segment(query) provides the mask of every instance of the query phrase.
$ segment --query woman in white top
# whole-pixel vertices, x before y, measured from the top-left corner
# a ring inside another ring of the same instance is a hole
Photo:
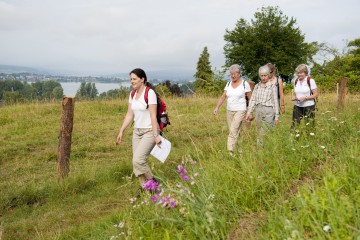
[[[144,70],[137,68],[130,72],[131,84],[134,89],[135,95],[130,93],[129,98],[128,109],[121,128],[117,137],[117,143],[121,144],[123,140],[123,133],[130,123],[134,120],[133,139],[132,138],[133,152],[133,169],[135,176],[139,178],[141,186],[149,179],[153,179],[153,175],[149,166],[146,160],[154,146],[161,143],[161,140],[159,134],[159,126],[156,118],[157,108],[157,95],[148,82]],[[148,88],[148,104],[145,100],[144,95],[147,88]]]
[[[227,143],[227,148],[231,156],[232,155],[238,139],[240,132],[241,123],[245,116],[246,112],[246,95],[250,101],[251,95],[251,90],[250,86],[246,81],[241,78],[241,67],[237,64],[233,64],[229,69],[231,78],[231,82],[227,83],[225,87],[222,95],[219,99],[217,104],[213,112],[216,116],[219,109],[227,97],[227,120],[229,129],[229,133]]]
[[[293,129],[295,126],[300,124],[301,119],[305,118],[306,126],[308,122],[310,122],[310,126],[314,127],[315,123],[315,100],[318,96],[317,86],[314,80],[308,76],[309,70],[306,64],[300,64],[295,70],[298,78],[294,81],[294,96],[292,96],[292,101],[296,101],[293,111],[292,124],[291,128]]]

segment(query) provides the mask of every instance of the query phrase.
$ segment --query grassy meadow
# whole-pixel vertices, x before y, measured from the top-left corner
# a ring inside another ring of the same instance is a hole
[[[228,131],[224,104],[216,117],[212,113],[218,98],[181,98],[165,99],[172,124],[163,135],[172,142],[172,152],[164,164],[150,156],[149,162],[163,190],[162,196],[175,201],[177,206],[169,209],[161,203],[150,200],[150,193],[144,193],[139,201],[131,202],[138,189],[138,181],[132,174],[131,151],[131,128],[127,129],[124,143],[120,146],[115,144],[117,134],[127,109],[127,100],[76,102],[72,140],[70,175],[58,184],[56,180],[56,165],[61,112],[61,103],[35,103],[0,107],[0,239],[97,239],[300,239],[360,239],[360,95],[347,96],[345,109],[339,113],[336,108],[337,100],[333,94],[320,96],[316,116],[316,130],[305,131],[303,126],[291,135],[289,131],[293,104],[287,95],[286,114],[281,116],[280,122],[267,137],[264,149],[256,146],[256,130],[253,121],[250,131],[241,133],[240,144],[243,152],[230,157],[226,149],[226,143]],[[179,164],[187,170],[188,181],[184,181],[177,172]]]

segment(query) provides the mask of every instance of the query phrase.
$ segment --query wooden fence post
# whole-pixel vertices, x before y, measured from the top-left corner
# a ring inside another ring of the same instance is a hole
[[[338,97],[338,104],[337,106],[338,110],[339,110],[343,109],[344,105],[344,103],[346,92],[347,81],[348,79],[346,78],[342,78],[340,82],[340,85]]]
[[[62,111],[60,127],[59,140],[58,152],[57,161],[57,180],[58,182],[63,178],[68,176],[70,169],[70,160],[71,144],[71,140],[73,125],[75,99],[70,97],[64,96],[62,103]]]

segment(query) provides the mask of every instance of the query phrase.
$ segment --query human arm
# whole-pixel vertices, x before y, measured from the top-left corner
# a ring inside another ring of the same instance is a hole
[[[277,90],[275,86],[276,85],[271,85],[273,86],[271,90],[272,92],[272,96],[274,104],[275,116],[275,124],[277,124],[279,119],[279,105],[278,101],[279,101],[277,94]]]
[[[158,145],[162,144],[161,143],[161,139],[160,136],[158,132],[157,112],[157,104],[149,104],[149,106],[150,116],[152,129],[155,143]]]
[[[226,98],[226,92],[228,91],[224,91],[220,98],[219,99],[215,108],[213,111],[213,114],[216,115],[217,115],[219,109],[225,100]]]
[[[122,142],[122,137],[125,130],[132,121],[134,116],[133,111],[131,109],[131,103],[128,104],[128,109],[126,114],[124,120],[117,137],[117,144],[121,144]]]
[[[280,109],[282,114],[286,113],[285,112],[285,106],[284,93],[284,89],[283,82],[281,78],[279,78],[278,83],[279,83],[279,87],[280,101]]]
[[[257,84],[254,88],[254,90],[251,95],[247,112],[245,119],[247,121],[251,121],[252,117],[252,113],[255,107],[255,99],[258,92],[258,86]]]

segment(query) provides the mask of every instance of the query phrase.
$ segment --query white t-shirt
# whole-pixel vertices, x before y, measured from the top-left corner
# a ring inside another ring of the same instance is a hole
[[[144,95],[146,90],[144,90],[139,98],[140,99],[136,99],[137,93],[136,91],[133,98],[131,98],[131,92],[129,98],[129,103],[131,104],[131,108],[134,114],[134,128],[152,128],[151,120],[150,115],[150,111],[145,101]],[[148,104],[157,104],[157,98],[155,92],[151,89],[149,89],[148,94]]]
[[[310,89],[311,86],[311,90],[317,89],[316,83],[315,83],[314,79],[311,78],[310,81],[310,88],[309,86],[307,82],[307,76],[302,82],[302,83],[298,80],[294,90],[296,98],[298,98],[307,97],[311,95]],[[303,102],[296,101],[296,105],[299,107],[306,107],[311,106],[315,104],[315,100],[311,99]]]
[[[244,87],[244,83],[242,82],[235,88],[231,87],[231,82],[226,84],[225,88],[223,89],[226,91],[227,101],[227,110],[232,111],[237,111],[246,110],[246,102],[245,93],[250,92],[251,92],[251,89],[249,84],[245,80],[245,90]]]

